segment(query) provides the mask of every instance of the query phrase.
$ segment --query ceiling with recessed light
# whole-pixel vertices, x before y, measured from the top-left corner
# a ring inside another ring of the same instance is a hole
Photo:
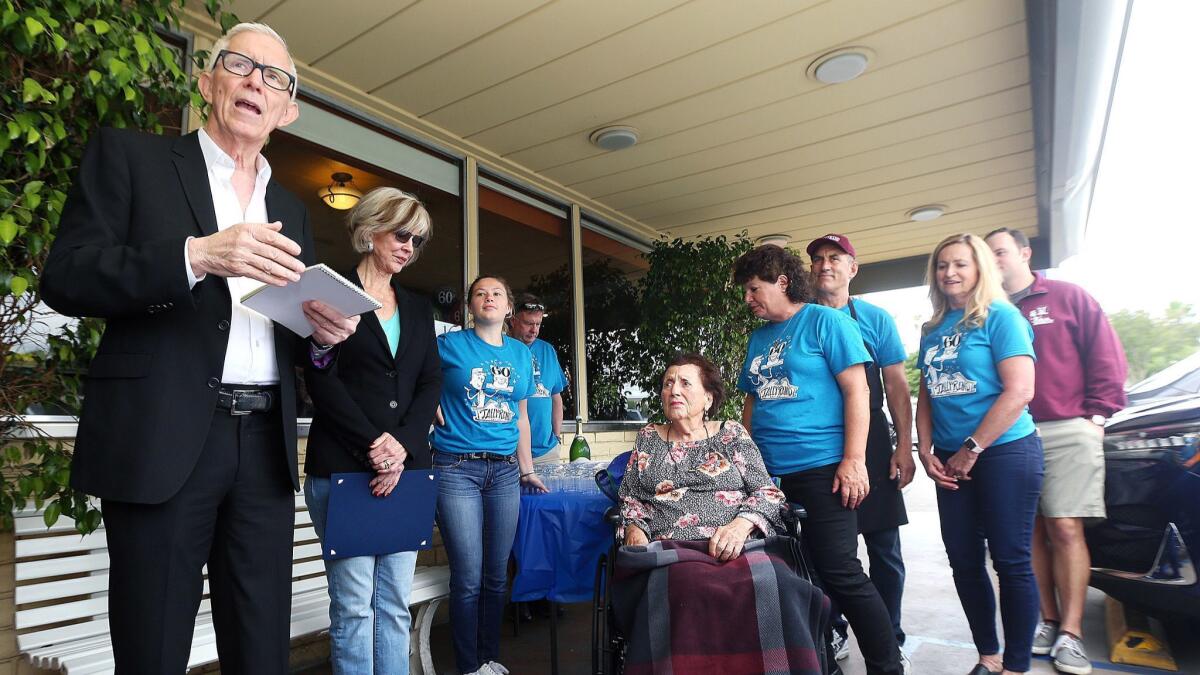
[[[684,237],[708,234],[785,234],[796,243],[833,231],[850,235],[864,264],[919,255],[947,234],[1009,226],[1038,235],[1027,30],[1023,0],[757,0],[751,3],[722,0],[502,0],[401,0],[340,3],[334,10],[319,0],[236,0],[232,9],[244,20],[263,20],[284,34],[304,73],[315,71],[585,195],[661,232]],[[865,73],[842,84],[823,84],[811,74],[822,56],[855,47],[868,58]],[[632,127],[639,137],[634,146],[609,152],[588,141],[595,130],[612,125]],[[930,203],[944,206],[945,214],[932,222],[913,223],[908,212]]]

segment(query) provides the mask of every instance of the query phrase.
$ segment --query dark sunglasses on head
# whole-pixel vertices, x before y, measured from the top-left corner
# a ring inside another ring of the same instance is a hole
[[[527,302],[520,305],[520,311],[545,311],[545,305],[538,303]]]
[[[398,230],[393,233],[393,235],[398,243],[407,243],[411,240],[414,248],[417,249],[422,247],[426,241],[426,236],[418,235],[406,231]]]

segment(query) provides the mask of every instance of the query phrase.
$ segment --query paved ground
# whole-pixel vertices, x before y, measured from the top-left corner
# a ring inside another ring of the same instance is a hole
[[[902,529],[903,545],[908,569],[903,622],[909,639],[905,647],[919,675],[961,675],[972,668],[977,658],[961,608],[954,590],[939,533],[933,484],[918,469],[918,478],[905,494],[911,523]],[[511,624],[505,622],[501,661],[516,675],[549,673],[549,620],[543,618],[522,626],[520,636],[513,637]],[[560,672],[564,675],[584,675],[590,672],[590,606],[583,604],[566,606],[566,615],[560,622]],[[1091,589],[1085,616],[1085,643],[1098,675],[1113,673],[1161,673],[1165,671],[1109,664],[1103,626],[1104,595]],[[1200,674],[1200,641],[1197,636],[1172,633],[1171,642],[1181,673]],[[435,627],[432,638],[435,662],[440,673],[455,675],[448,626]],[[850,658],[840,663],[846,675],[863,675],[866,671],[854,644]],[[1034,661],[1032,673],[1055,673],[1052,664],[1043,659]],[[330,672],[326,669],[310,671],[315,674]]]

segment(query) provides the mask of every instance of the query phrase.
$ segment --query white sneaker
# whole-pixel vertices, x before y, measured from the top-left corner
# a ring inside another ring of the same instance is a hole
[[[1059,671],[1076,675],[1087,675],[1092,672],[1093,668],[1083,648],[1081,641],[1072,635],[1062,632],[1055,643],[1051,653],[1054,667]]]
[[[912,675],[912,664],[907,654],[901,649],[899,654],[903,675]]]
[[[489,668],[494,675],[509,675],[509,669],[495,661],[489,661],[483,667]]]
[[[831,648],[837,661],[845,660],[849,656],[850,650],[848,638],[835,629],[830,632],[832,632],[831,643]]]
[[[1035,655],[1046,655],[1050,654],[1055,644],[1058,633],[1058,622],[1051,622],[1041,621],[1038,625],[1035,633],[1031,652]]]

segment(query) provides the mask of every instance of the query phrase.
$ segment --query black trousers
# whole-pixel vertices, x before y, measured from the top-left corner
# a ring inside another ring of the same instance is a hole
[[[808,514],[802,525],[802,537],[810,561],[815,570],[822,588],[841,609],[856,634],[869,674],[899,675],[901,671],[898,646],[886,606],[864,571],[857,555],[858,528],[855,511],[842,507],[840,494],[831,491],[838,464],[834,464],[782,476],[781,487],[789,501],[802,505]]]
[[[117,674],[185,673],[195,621],[203,590],[202,568],[207,562],[214,624],[222,673],[279,675],[288,671],[292,541],[294,521],[294,496],[284,453],[280,411],[239,416],[216,410],[203,453],[182,489],[165,503],[149,505],[103,500],[102,505],[110,557],[109,617]]]

